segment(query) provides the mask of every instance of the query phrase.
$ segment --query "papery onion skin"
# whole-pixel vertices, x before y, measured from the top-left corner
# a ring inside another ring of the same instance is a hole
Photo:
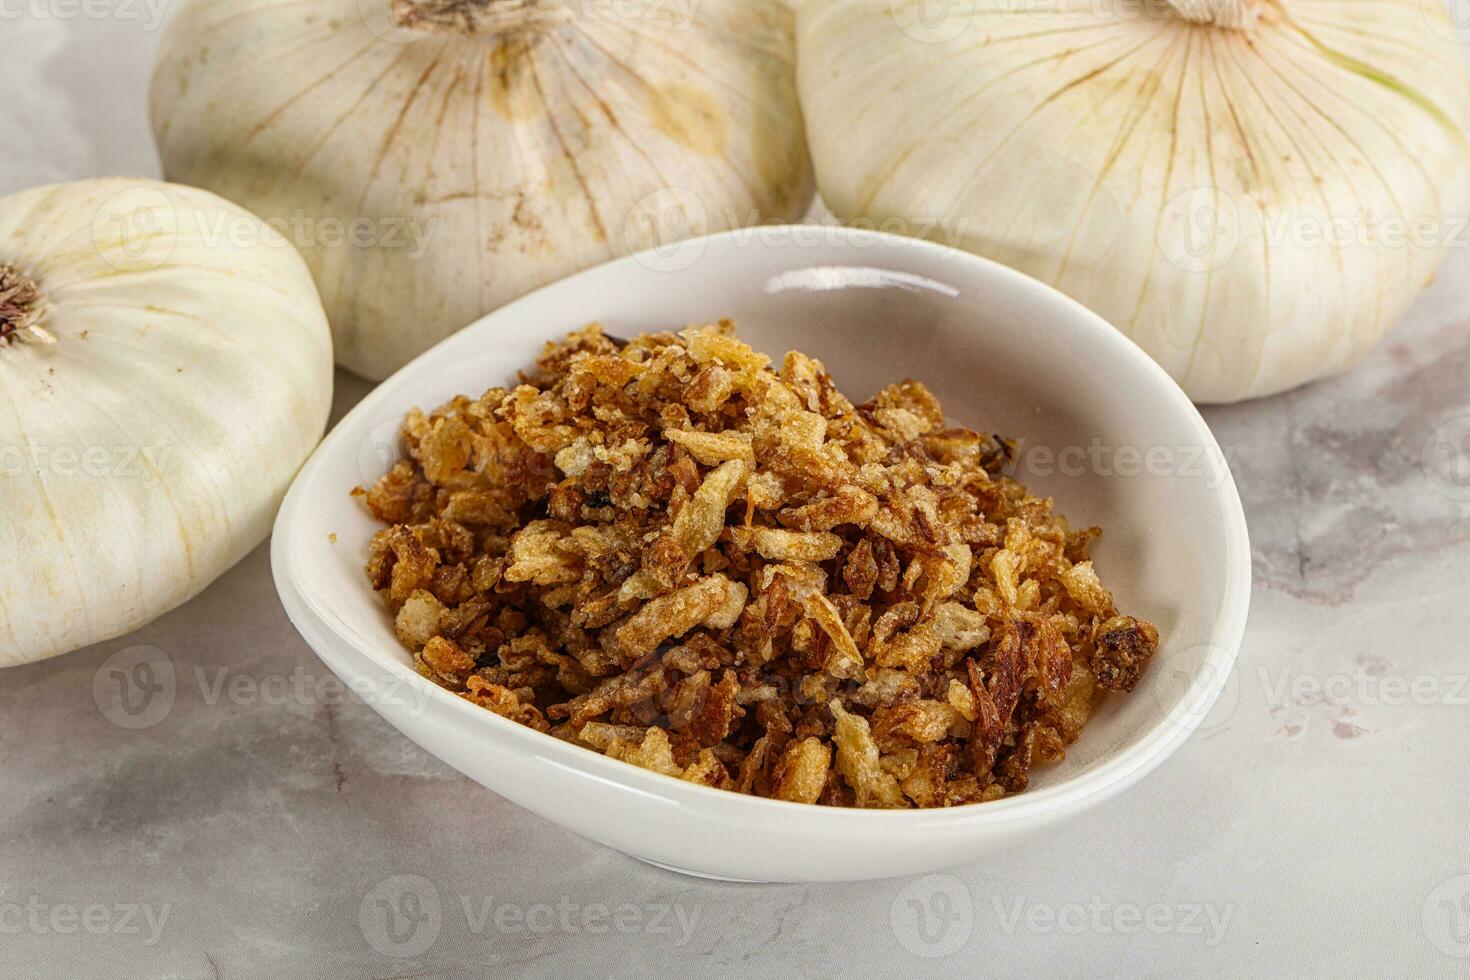
[[[0,347],[0,667],[36,661],[129,633],[193,597],[264,540],[286,488],[323,433],[332,398],[332,338],[309,271],[294,248],[247,212],[207,192],[145,180],[104,179],[39,188],[0,198],[0,263],[25,271],[48,306],[42,325],[54,344],[30,343],[13,337]]]
[[[462,36],[438,23],[411,32],[388,21],[392,0],[192,0],[178,9],[163,40],[151,92],[151,117],[167,177],[215,191],[287,227],[314,272],[335,333],[339,363],[358,374],[378,380],[471,321],[542,285],[614,257],[696,234],[805,215],[814,191],[796,90],[793,15],[780,0],[562,4],[576,13],[570,22],[509,33]],[[358,245],[329,240],[331,231],[365,221]]]
[[[820,193],[844,222],[910,223],[914,231],[1003,262],[1056,286],[1101,314],[1155,357],[1197,402],[1230,402],[1277,392],[1351,367],[1391,329],[1430,280],[1448,245],[1465,242],[1470,205],[1470,87],[1452,25],[1437,0],[1253,0],[1244,29],[1188,24],[1161,2],[955,0],[938,12],[918,0],[809,0],[800,9],[798,50],[802,98]]]

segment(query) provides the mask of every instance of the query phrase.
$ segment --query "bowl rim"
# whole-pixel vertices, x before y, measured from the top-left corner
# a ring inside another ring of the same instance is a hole
[[[1223,468],[1223,478],[1213,491],[1227,536],[1222,558],[1227,583],[1208,641],[1194,646],[1206,648],[1207,685],[1190,685],[1131,746],[1060,782],[987,802],[925,809],[867,809],[821,806],[746,795],[693,783],[611,758],[519,724],[469,702],[422,676],[405,660],[395,639],[393,652],[339,617],[300,584],[296,559],[287,547],[303,512],[312,502],[304,490],[328,460],[343,452],[347,435],[411,377],[455,346],[533,308],[549,293],[575,289],[583,282],[651,266],[669,246],[656,247],[606,262],[544,286],[478,319],[433,346],[375,387],[329,431],[295,479],[276,518],[271,547],[271,564],[277,589],[289,614],[303,609],[319,629],[345,643],[355,654],[419,687],[431,701],[447,706],[466,725],[480,725],[508,747],[529,750],[581,775],[664,798],[665,802],[703,808],[718,801],[725,809],[722,817],[775,817],[787,822],[838,822],[852,829],[896,823],[938,829],[1010,823],[1055,813],[1132,783],[1163,762],[1198,728],[1229,681],[1244,637],[1252,589],[1252,573],[1247,525],[1234,477],[1206,421],[1172,377],[1127,336],[1086,307],[1051,286],[992,260],[936,242],[861,228],[822,226],[821,231],[839,251],[861,245],[860,255],[879,256],[892,250],[919,253],[968,267],[979,282],[1004,283],[1024,293],[1071,329],[1114,346],[1157,384],[1161,407],[1181,416]],[[813,232],[812,226],[790,224],[726,231],[684,240],[677,247],[698,249],[702,258],[714,249],[775,251],[773,241]],[[804,261],[789,267],[806,268],[815,263]],[[807,257],[821,249],[794,252]]]

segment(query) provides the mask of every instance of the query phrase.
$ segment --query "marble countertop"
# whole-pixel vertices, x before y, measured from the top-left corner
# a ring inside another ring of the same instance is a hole
[[[839,885],[725,885],[670,875],[571,835],[507,803],[435,761],[343,693],[289,625],[272,589],[264,546],[190,604],[128,638],[2,675],[0,694],[0,977],[304,978],[631,975],[1177,975],[1470,976],[1470,488],[1424,460],[1440,425],[1470,415],[1470,248],[1455,248],[1433,288],[1389,341],[1353,374],[1270,400],[1206,412],[1233,465],[1251,526],[1257,586],[1238,670],[1211,719],[1169,762],[1135,789],[1072,824],[1063,838],[928,878]],[[1,194],[43,182],[106,174],[157,174],[143,107],[161,0],[136,0],[133,17],[88,15],[91,4],[44,4],[44,14],[0,19]],[[137,646],[164,651],[178,674],[172,707],[146,728],[122,728],[99,712],[92,685],[107,658]],[[367,389],[340,377],[338,414]]]

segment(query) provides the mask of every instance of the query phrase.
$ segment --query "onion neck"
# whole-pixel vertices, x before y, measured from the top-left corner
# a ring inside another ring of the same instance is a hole
[[[567,0],[387,0],[391,5],[391,18],[398,27],[426,33],[468,36],[523,33],[544,30],[565,24],[572,19],[572,12]]]
[[[11,265],[0,265],[0,347],[16,340],[32,340],[44,343],[54,343],[54,338],[40,324],[50,309],[36,283]]]
[[[1247,30],[1254,25],[1260,13],[1259,8],[1260,0],[1166,0],[1167,4],[1178,17],[1193,24],[1231,30]]]

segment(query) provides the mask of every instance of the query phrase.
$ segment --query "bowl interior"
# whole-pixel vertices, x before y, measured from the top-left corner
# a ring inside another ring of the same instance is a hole
[[[1044,286],[992,263],[925,243],[828,229],[821,240],[803,241],[801,231],[717,235],[690,251],[623,260],[563,281],[492,314],[434,349],[378,388],[334,430],[297,482],[283,526],[293,581],[315,611],[378,663],[412,670],[380,599],[368,589],[362,570],[376,525],[348,492],[379,477],[397,456],[397,427],[409,407],[433,408],[452,396],[512,382],[548,340],[595,320],[620,336],[731,317],[744,339],[777,359],[790,348],[821,358],[843,391],[860,402],[887,383],[911,376],[931,386],[954,422],[1014,438],[1020,445],[1015,475],[1035,491],[1051,496],[1075,526],[1097,525],[1105,529],[1093,555],[1121,610],[1152,620],[1163,636],[1159,657],[1133,695],[1109,697],[1062,765],[1037,768],[1031,794],[1079,777],[1170,724],[1190,724],[1213,697],[1234,655],[1248,595],[1248,550],[1234,486],[1203,421],[1165,374],[1105,323]]]

